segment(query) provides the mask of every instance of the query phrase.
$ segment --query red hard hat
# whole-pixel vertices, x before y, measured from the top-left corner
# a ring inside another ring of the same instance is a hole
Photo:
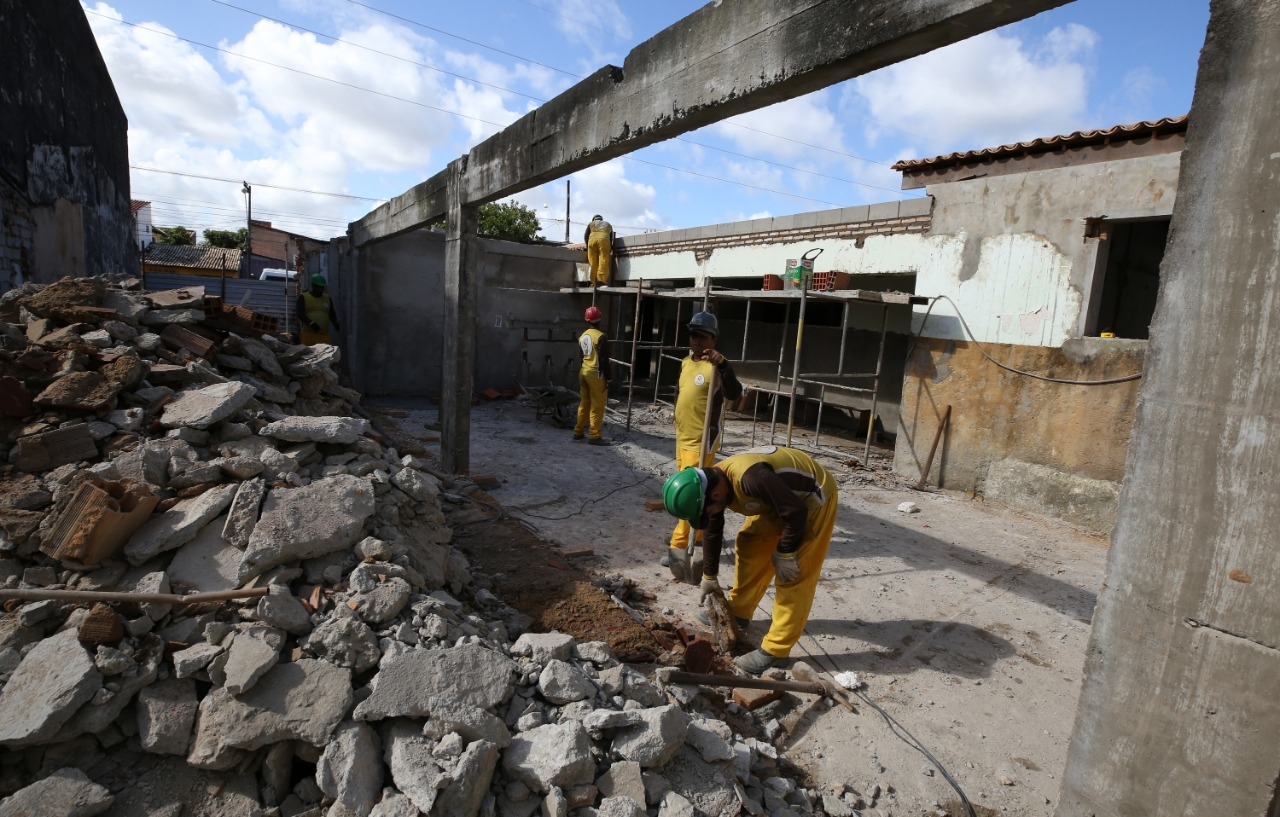
[[[587,308],[585,312],[584,318],[586,322],[593,323],[601,321],[603,316],[601,310],[594,305]]]

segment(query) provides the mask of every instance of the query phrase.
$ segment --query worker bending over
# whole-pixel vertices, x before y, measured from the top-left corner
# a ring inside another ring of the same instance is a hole
[[[324,276],[317,274],[310,277],[310,290],[299,294],[296,305],[296,311],[299,317],[300,327],[300,342],[307,345],[324,344],[332,343],[329,332],[329,326],[340,329],[332,298],[325,292],[326,280]]]
[[[756,676],[769,668],[783,666],[806,625],[837,515],[837,486],[831,475],[809,455],[793,449],[770,446],[727,458],[713,467],[688,467],[667,478],[662,491],[666,510],[704,532],[704,566],[700,588],[701,598],[721,589],[717,578],[726,508],[748,517],[737,534],[734,585],[726,597],[731,613],[744,628],[772,581],[776,585],[771,626],[759,649],[735,659],[738,667]]]
[[[584,319],[590,326],[580,336],[578,341],[582,357],[579,379],[580,403],[573,439],[582,440],[589,425],[589,445],[610,445],[609,441],[602,438],[601,433],[606,404],[609,375],[609,355],[607,338],[598,326],[603,317],[600,309],[593,305],[586,309]]]
[[[608,286],[611,269],[614,234],[611,224],[603,219],[601,215],[595,214],[584,232],[584,241],[587,246],[587,256],[590,269],[589,286]]]
[[[721,419],[725,400],[738,400],[744,391],[729,362],[715,347],[718,337],[718,320],[710,312],[697,312],[688,323],[690,352],[682,361],[675,399],[676,471],[691,466],[711,466],[720,447],[722,434]],[[682,519],[677,524],[669,539],[662,563],[668,566],[674,577],[681,581],[688,580],[690,548],[694,539],[701,541],[703,536]],[[712,401],[706,457],[700,461],[702,439],[707,417],[708,400]],[[714,374],[718,385],[713,393],[709,393]]]

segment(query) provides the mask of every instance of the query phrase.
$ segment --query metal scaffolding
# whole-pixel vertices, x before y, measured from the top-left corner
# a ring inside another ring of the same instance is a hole
[[[657,355],[652,364],[652,404],[674,405],[659,394],[663,361],[680,362],[688,345],[678,343],[684,302],[699,300],[704,311],[712,300],[745,301],[745,313],[740,357],[729,361],[742,365],[776,364],[774,387],[744,382],[744,389],[772,397],[768,444],[777,444],[779,399],[789,400],[785,444],[840,457],[847,452],[821,446],[823,413],[828,403],[828,392],[870,395],[870,407],[863,463],[868,462],[883,369],[889,307],[929,303],[929,297],[867,290],[742,290],[705,286],[701,288],[660,288],[642,280],[635,285],[598,287],[594,292],[614,297],[611,337],[621,350],[625,341],[629,346],[629,359],[611,358],[611,362],[627,369],[625,424],[630,429],[635,394],[639,379],[636,375],[638,355],[643,349]],[[802,371],[803,334],[806,309],[810,300],[841,302],[840,349],[835,372]],[[867,372],[845,372],[845,356],[848,340],[850,307],[853,302],[880,305],[881,313],[875,369]],[[752,304],[758,300],[786,305],[777,359],[746,359],[752,324]],[[675,300],[676,306],[673,335],[667,339],[667,323],[656,315],[658,340],[642,340],[641,319],[644,299]],[[799,444],[794,441],[794,410],[800,399],[818,404],[813,444]],[[626,298],[635,298],[629,342],[622,340]],[[758,401],[752,401],[752,444],[755,445]],[[788,345],[794,349],[791,374],[783,373]],[[817,398],[801,393],[801,387],[817,388]],[[591,291],[568,287],[561,292],[582,293]],[[797,314],[792,329],[793,303]]]

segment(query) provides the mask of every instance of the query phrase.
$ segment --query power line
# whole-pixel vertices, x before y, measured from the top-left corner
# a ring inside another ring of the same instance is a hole
[[[569,76],[575,79],[583,79],[580,75],[478,42],[444,30],[433,27],[409,18],[385,11],[356,0],[347,0],[348,2],[366,9],[401,21],[420,28],[444,35],[493,52],[498,53]]]
[[[226,0],[209,0],[211,2],[249,14],[287,27],[319,36],[350,46],[443,74],[514,95],[523,97],[540,103],[545,101],[534,96],[443,69],[438,67],[360,44],[338,36],[310,29],[295,23],[288,22],[226,2]]]
[[[383,199],[347,194],[288,187],[260,182],[248,182],[253,187],[260,187],[295,192],[377,202],[386,201]],[[165,174],[238,184],[242,184],[243,180],[212,176],[140,166],[130,165],[130,169]]]

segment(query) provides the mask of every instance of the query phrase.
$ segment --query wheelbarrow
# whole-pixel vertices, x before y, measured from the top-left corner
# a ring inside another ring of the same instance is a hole
[[[546,416],[559,428],[568,428],[573,426],[576,421],[576,407],[579,402],[579,393],[561,386],[528,387],[521,384],[517,384],[534,405],[535,411],[535,419],[539,420]]]

